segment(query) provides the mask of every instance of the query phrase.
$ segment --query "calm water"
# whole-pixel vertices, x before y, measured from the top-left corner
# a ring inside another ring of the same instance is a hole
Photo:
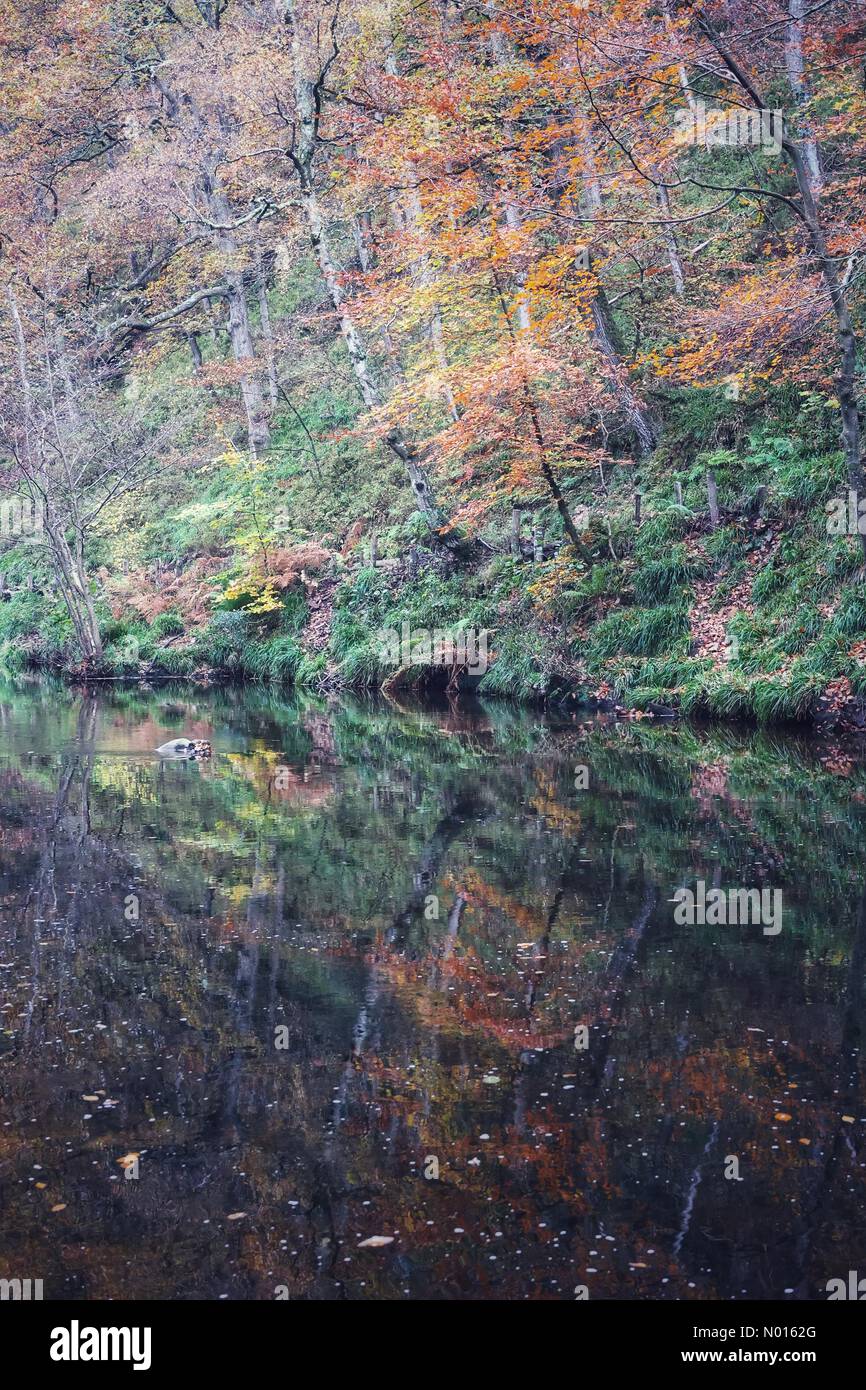
[[[826,1299],[826,1280],[866,1271],[866,1100],[863,1096],[866,768],[862,751],[775,735],[556,718],[496,705],[426,709],[274,698],[261,691],[110,692],[90,698],[38,683],[0,690],[0,1277],[43,1278],[46,1298],[275,1299],[574,1299],[576,1286],[601,1299]],[[700,878],[710,885],[781,888],[784,925],[775,937],[757,925],[677,926],[671,896]],[[150,750],[182,732],[213,740],[209,764],[160,763]]]

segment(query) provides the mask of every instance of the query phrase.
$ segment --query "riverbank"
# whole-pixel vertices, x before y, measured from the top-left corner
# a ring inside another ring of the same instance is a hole
[[[853,584],[786,625],[789,648],[774,670],[762,670],[760,652],[745,653],[735,633],[769,626],[765,604],[752,599],[758,579],[764,596],[772,573],[771,540],[744,554],[745,579],[669,579],[681,560],[674,551],[664,568],[653,561],[657,592],[664,587],[667,603],[639,604],[633,596],[646,585],[646,572],[632,566],[631,599],[588,598],[599,581],[596,569],[572,586],[571,599],[587,603],[563,638],[562,619],[554,613],[539,615],[519,567],[510,559],[495,558],[473,573],[446,571],[436,554],[414,550],[397,569],[329,564],[318,578],[307,575],[285,590],[276,623],[243,611],[218,613],[192,632],[171,610],[148,623],[117,619],[106,624],[104,657],[100,664],[80,664],[64,646],[52,648],[44,633],[24,633],[5,653],[6,666],[49,671],[74,684],[187,682],[194,686],[259,682],[324,694],[382,691],[398,699],[408,694],[478,695],[533,706],[582,706],[637,720],[673,720],[682,716],[770,725],[800,724],[843,734],[866,732],[863,668],[866,645],[849,630],[862,602]],[[804,641],[819,611],[824,627]],[[542,566],[541,584],[556,561]],[[702,573],[695,559],[691,574]]]
[[[0,604],[0,660],[11,670],[34,666],[73,680],[192,681],[262,681],[314,691],[469,692],[531,704],[581,703],[635,718],[666,719],[687,715],[771,725],[795,722],[843,732],[866,730],[866,611],[857,537],[828,535],[825,510],[832,477],[807,493],[805,479],[816,474],[805,458],[787,471],[787,493],[800,489],[800,502],[773,502],[754,475],[754,492],[734,494],[722,484],[720,524],[712,526],[702,507],[703,481],[697,477],[673,500],[664,467],[645,470],[641,524],[634,525],[632,480],[624,473],[584,490],[586,563],[577,562],[558,534],[540,557],[525,545],[512,555],[505,529],[488,528],[488,548],[456,552],[403,532],[381,541],[359,519],[327,547],[307,541],[270,549],[267,582],[240,580],[231,553],[203,555],[201,535],[190,536],[179,559],[100,568],[95,584],[104,645],[100,662],[81,664],[62,603],[38,569],[43,556],[31,545],[4,554],[6,601]],[[20,582],[36,566],[33,588]]]
[[[0,550],[0,660],[11,669],[33,666],[76,679],[263,681],[328,693],[344,690],[461,690],[533,704],[581,702],[651,720],[684,715],[855,730],[866,729],[866,609],[861,538],[836,506],[847,490],[832,408],[789,388],[766,388],[764,395],[733,400],[711,387],[669,391],[659,411],[665,428],[651,459],[578,472],[565,484],[570,514],[580,522],[579,554],[566,536],[559,513],[531,495],[521,505],[490,508],[465,533],[467,544],[445,544],[428,530],[393,468],[376,465],[359,480],[345,440],[332,439],[320,455],[318,475],[299,463],[291,440],[255,465],[231,451],[178,479],[170,498],[156,479],[136,506],[109,516],[88,550],[92,597],[103,648],[98,660],[85,663],[45,547],[28,535]],[[357,411],[325,385],[315,399],[349,422]],[[456,643],[455,659],[430,666],[438,634]],[[251,512],[262,520],[253,538],[240,529]]]

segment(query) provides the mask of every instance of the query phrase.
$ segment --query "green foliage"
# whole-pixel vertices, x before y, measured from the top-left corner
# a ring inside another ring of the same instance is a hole
[[[152,635],[156,640],[180,634],[184,632],[186,625],[181,615],[169,610],[158,615],[154,620],[150,629]]]
[[[245,672],[256,679],[290,683],[297,673],[302,654],[296,640],[290,636],[279,636],[268,642],[257,642],[250,645],[245,658]]]
[[[598,623],[590,638],[589,649],[592,657],[602,659],[618,653],[637,655],[653,655],[676,644],[688,631],[687,609],[683,605],[664,604],[655,609],[622,609],[611,614]]]
[[[496,640],[496,660],[478,684],[480,691],[486,695],[495,695],[521,700],[539,699],[548,690],[550,658],[542,634],[511,629]]]
[[[245,674],[247,654],[255,639],[254,622],[241,611],[216,613],[197,643],[197,651],[205,659],[206,663],[222,674],[238,676]]]
[[[665,604],[669,603],[688,590],[696,579],[705,577],[710,569],[707,563],[690,559],[684,546],[676,545],[669,553],[658,559],[649,560],[636,571],[633,578],[634,592],[639,602]]]

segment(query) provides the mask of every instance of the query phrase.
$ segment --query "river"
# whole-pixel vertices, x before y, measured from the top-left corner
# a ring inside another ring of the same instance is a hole
[[[495,703],[431,707],[296,697],[260,689],[104,689],[89,695],[38,679],[0,687],[0,1277],[42,1279],[45,1299],[820,1299],[864,1259],[866,1101],[863,1096],[866,762],[862,749],[776,732],[612,721],[577,711],[550,715]],[[778,919],[680,922],[674,894],[748,888],[778,894]],[[182,733],[213,742],[208,761],[160,761],[154,747]]]

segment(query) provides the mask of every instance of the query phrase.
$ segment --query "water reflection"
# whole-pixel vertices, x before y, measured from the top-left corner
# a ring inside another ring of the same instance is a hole
[[[0,1276],[43,1278],[46,1297],[107,1298],[571,1298],[584,1285],[592,1298],[826,1298],[825,1283],[863,1265],[865,1107],[861,1091],[866,919],[863,891],[864,759],[858,751],[747,732],[621,726],[484,705],[434,710],[278,698],[261,691],[76,693],[38,683],[0,690]],[[700,878],[713,885],[781,888],[785,925],[775,938],[752,926],[676,926],[673,891]],[[210,762],[159,762],[151,750],[180,733],[213,742]]]

